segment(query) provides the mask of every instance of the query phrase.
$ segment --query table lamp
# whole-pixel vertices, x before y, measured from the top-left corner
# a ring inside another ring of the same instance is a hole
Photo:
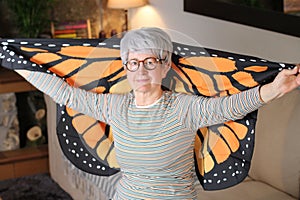
[[[123,9],[125,14],[125,22],[124,26],[123,31],[127,31],[128,29],[128,9],[131,8],[139,7],[143,6],[147,4],[147,0],[108,0],[107,8],[118,9]]]

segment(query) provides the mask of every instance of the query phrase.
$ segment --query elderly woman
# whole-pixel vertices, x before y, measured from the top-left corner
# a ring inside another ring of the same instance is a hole
[[[193,164],[193,153],[195,133],[199,128],[242,118],[248,113],[254,111],[264,104],[291,91],[300,85],[299,66],[293,69],[280,72],[272,83],[254,88],[228,97],[214,98],[208,98],[162,90],[162,82],[171,66],[172,43],[170,38],[163,30],[156,28],[142,28],[137,30],[133,30],[125,34],[121,41],[121,56],[132,91],[126,94],[98,94],[71,87],[61,79],[47,74],[18,70],[18,72],[39,89],[50,96],[58,103],[66,105],[71,108],[91,116],[110,125],[112,129],[117,159],[122,172],[122,177],[117,186],[114,199],[196,199],[196,192],[194,187]]]

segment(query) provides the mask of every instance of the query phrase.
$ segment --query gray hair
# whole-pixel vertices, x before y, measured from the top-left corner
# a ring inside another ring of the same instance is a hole
[[[121,40],[120,44],[121,58],[123,63],[127,62],[128,58],[128,53],[130,52],[141,51],[149,51],[158,58],[163,59],[165,59],[165,61],[169,66],[171,63],[171,57],[173,50],[173,45],[170,37],[166,32],[159,28],[153,27],[145,27],[140,29],[132,30],[128,31]]]

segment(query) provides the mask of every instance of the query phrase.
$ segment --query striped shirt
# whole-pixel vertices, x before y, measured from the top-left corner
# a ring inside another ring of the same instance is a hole
[[[114,200],[127,199],[196,199],[193,171],[194,163],[193,153],[195,133],[199,128],[221,123],[242,118],[248,113],[257,109],[263,104],[259,96],[258,87],[228,97],[214,98],[207,98],[199,96],[170,92],[164,92],[161,98],[153,104],[148,106],[137,106],[135,103],[135,98],[133,93],[120,94],[98,94],[72,87],[62,80],[52,75],[36,72],[32,72],[28,79],[36,87],[51,97],[58,103],[63,104],[73,109],[90,116],[98,120],[110,125],[113,133],[117,159],[122,171],[122,177],[117,186]]]

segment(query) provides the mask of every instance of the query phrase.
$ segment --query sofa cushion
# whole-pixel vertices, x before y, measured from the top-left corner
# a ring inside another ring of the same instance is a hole
[[[299,198],[300,176],[300,147],[299,143],[300,139],[300,90],[296,90],[289,94],[266,105],[259,110],[256,131],[256,136],[254,154],[249,175],[255,179],[269,184],[298,198]]]
[[[199,200],[254,200],[296,200],[296,198],[292,197],[289,195],[266,184],[258,181],[243,181],[242,183],[238,184],[238,185],[227,189],[214,191],[205,191],[200,187],[202,186],[197,186],[198,195],[197,198]]]

